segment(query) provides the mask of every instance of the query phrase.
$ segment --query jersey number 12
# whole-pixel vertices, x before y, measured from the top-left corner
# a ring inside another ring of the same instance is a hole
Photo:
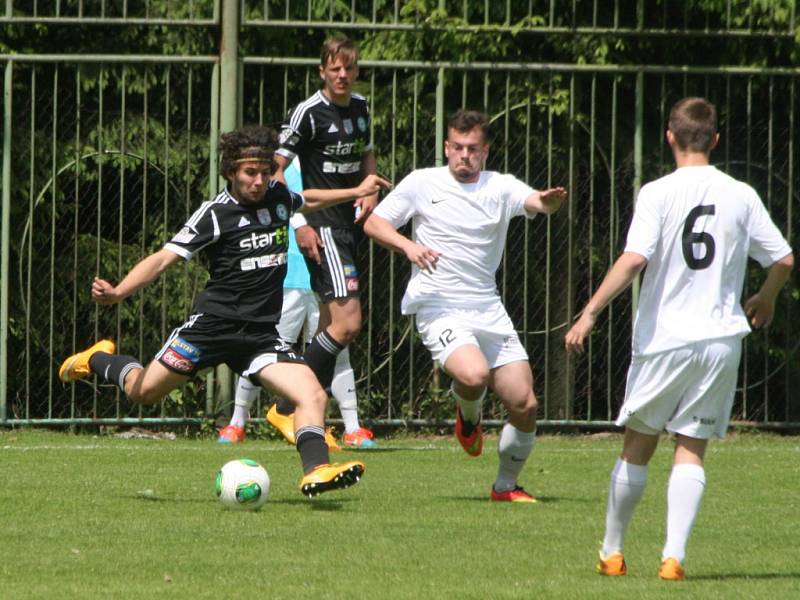
[[[702,216],[715,214],[715,205],[698,205],[689,212],[684,225],[682,237],[682,249],[684,258],[688,267],[693,270],[701,270],[710,266],[713,261],[715,254],[715,241],[712,235],[704,231],[698,232],[692,231],[697,220]],[[704,246],[704,251],[699,258],[695,257],[694,252],[694,247],[695,243]]]

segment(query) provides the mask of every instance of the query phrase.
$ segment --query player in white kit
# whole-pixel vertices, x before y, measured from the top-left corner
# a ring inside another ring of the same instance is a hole
[[[606,517],[606,530],[597,571],[604,575],[626,575],[623,547],[626,528],[645,487],[648,465],[663,430],[675,434],[675,450],[668,488],[667,531],[659,571],[661,579],[683,580],[685,548],[706,486],[703,461],[708,438],[725,436],[734,397],[742,340],[753,327],[765,327],[772,320],[776,297],[794,265],[791,248],[777,229],[754,189],[709,165],[709,155],[718,142],[716,108],[703,98],[684,98],[672,107],[666,136],[678,168],[672,173],[641,187],[625,248],[564,339],[568,351],[582,353],[584,341],[604,307],[631,283],[646,266],[633,332],[632,353],[625,398],[616,424],[626,426],[623,450],[611,474]],[[741,306],[740,300],[749,255],[768,270],[762,287]]]
[[[453,380],[451,392],[457,402],[456,435],[465,451],[473,457],[482,452],[481,407],[487,388],[492,388],[508,412],[508,422],[503,428],[499,442],[500,465],[490,498],[496,501],[535,502],[535,498],[518,485],[517,479],[534,445],[537,403],[532,387],[533,379],[528,357],[497,292],[495,274],[503,254],[509,222],[515,216],[533,217],[537,213],[553,213],[568,196],[563,187],[537,191],[510,175],[481,170],[490,150],[487,141],[488,119],[481,112],[460,110],[449,118],[445,146],[448,166],[413,171],[380,203],[364,226],[365,232],[386,247],[402,253],[413,263],[411,276],[401,306],[403,314],[416,314],[418,330],[427,348]],[[416,243],[395,230],[411,219],[413,223]]]

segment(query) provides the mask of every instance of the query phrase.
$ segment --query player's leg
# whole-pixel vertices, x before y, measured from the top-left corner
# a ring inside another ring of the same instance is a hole
[[[102,340],[84,351],[68,357],[61,365],[59,375],[62,381],[73,381],[86,378],[94,373],[106,382],[114,384],[124,392],[131,402],[143,404],[153,404],[161,400],[167,393],[187,380],[188,376],[171,371],[156,361],[151,362],[145,369],[134,356],[115,354],[115,344],[108,340]]]
[[[659,433],[638,422],[629,422],[626,428],[622,452],[616,462],[610,476],[608,493],[605,529],[598,572],[604,575],[625,575],[626,569],[623,557],[625,535],[635,509],[640,501],[647,483],[648,464],[657,446],[659,439]]]
[[[449,352],[443,364],[445,370],[452,379],[450,392],[456,402],[456,421],[455,430],[456,436],[465,451],[471,456],[478,456],[482,453],[483,441],[481,422],[482,406],[485,397],[490,375],[486,359],[474,339],[462,336],[463,344],[456,347],[449,343]]]
[[[664,430],[685,392],[691,369],[692,350],[678,349],[647,357],[633,358],[628,374],[625,400],[616,423],[626,427],[623,449],[612,470],[609,485],[605,530],[598,572],[605,575],[624,575],[626,570],[623,558],[624,541],[628,525],[645,489],[648,473],[648,464],[658,444],[659,436]]]
[[[489,378],[489,366],[476,338],[471,331],[467,311],[432,308],[418,310],[416,321],[418,331],[425,346],[431,353],[433,360],[439,363],[452,379],[450,392],[456,402],[455,434],[462,448],[471,456],[479,456],[482,451],[483,440],[480,422],[482,411],[482,404]]]
[[[370,430],[361,426],[358,416],[357,401],[357,393],[354,373],[350,361],[349,347],[342,350],[337,357],[330,389],[331,396],[336,400],[344,426],[343,442],[345,446],[361,448],[373,448],[377,445]],[[310,332],[306,342],[311,343],[313,337],[320,327],[327,327],[330,323],[330,311],[326,306],[324,323],[320,318],[320,305],[314,294],[309,293],[313,300],[309,305],[307,312],[306,330]]]
[[[283,340],[292,345],[296,344],[306,319],[306,298],[303,290],[292,288],[284,288],[281,318],[277,326],[277,330]],[[267,421],[279,430],[286,440],[290,443],[294,444],[294,422],[293,418],[294,404],[284,397],[280,397],[278,401],[267,411]]]
[[[704,456],[708,441],[712,437],[724,437],[728,426],[735,390],[741,351],[741,340],[737,337],[695,343],[692,347],[694,371],[691,375],[689,387],[667,425],[667,430],[677,435],[672,471],[668,486],[667,532],[659,574],[662,579],[681,580],[685,578],[683,564],[687,543],[700,507],[705,488]]]
[[[353,231],[320,227],[319,234],[325,245],[320,264],[307,261],[312,287],[320,299],[320,325],[319,330],[305,350],[304,358],[316,375],[324,389],[330,388],[333,377],[337,357],[341,351],[354,341],[361,329],[361,312],[359,278],[356,266],[356,239]]]
[[[313,496],[330,490],[348,487],[356,483],[364,472],[364,464],[358,461],[352,461],[341,464],[330,464],[328,448],[325,442],[324,418],[327,396],[311,370],[302,363],[278,362],[267,365],[259,370],[257,376],[262,385],[277,394],[290,400],[295,406],[294,420],[296,445],[302,461],[304,476],[299,487],[304,495]]]
[[[492,369],[489,384],[504,406],[508,414],[508,422],[503,426],[498,445],[499,465],[496,479],[493,485],[491,496],[493,501],[535,502],[535,498],[518,485],[518,478],[535,445],[536,419],[537,402],[532,388],[533,384],[532,372],[528,361],[518,360]]]
[[[659,572],[661,579],[681,580],[686,577],[682,566],[685,556],[686,546],[700,507],[705,487],[704,456],[708,441],[677,434],[672,470],[668,485],[667,498],[668,503],[666,540],[662,553],[662,561]]]

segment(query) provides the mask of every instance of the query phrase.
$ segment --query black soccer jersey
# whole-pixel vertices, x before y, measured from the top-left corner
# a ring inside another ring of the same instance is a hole
[[[220,192],[215,199],[202,203],[180,231],[164,247],[188,260],[198,251],[203,251],[209,260],[210,279],[195,302],[193,313],[207,313],[238,320],[278,323],[281,314],[283,293],[283,281],[287,270],[288,230],[289,217],[304,204],[303,196],[291,192],[280,182],[272,180],[261,202],[254,204],[240,203],[226,189]]]
[[[349,106],[340,108],[319,91],[295,108],[282,128],[279,153],[290,161],[297,155],[300,161],[304,189],[338,189],[356,187],[364,177],[361,170],[362,159],[367,151],[371,150],[370,139],[370,124],[367,103],[363,96],[353,94]],[[355,216],[352,202],[347,202],[306,215],[307,222],[315,227],[326,226],[341,228],[352,228]]]

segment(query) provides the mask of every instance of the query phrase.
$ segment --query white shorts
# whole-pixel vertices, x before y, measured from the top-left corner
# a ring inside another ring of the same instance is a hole
[[[478,346],[491,369],[516,361],[528,361],[528,356],[502,303],[498,301],[493,303],[474,308],[421,307],[417,312],[417,327],[423,342],[434,358],[443,367],[454,350],[463,345],[470,344]]]
[[[290,344],[294,346],[305,326],[305,342],[309,343],[316,332],[319,319],[319,309],[318,300],[315,293],[309,289],[285,288],[283,294],[283,306],[280,321],[277,325],[277,330],[280,336]]]
[[[681,348],[633,359],[628,374],[625,400],[616,423],[646,434],[658,434],[664,430],[694,438],[724,437],[728,426],[736,385],[741,349],[741,337],[737,336],[699,342]]]

